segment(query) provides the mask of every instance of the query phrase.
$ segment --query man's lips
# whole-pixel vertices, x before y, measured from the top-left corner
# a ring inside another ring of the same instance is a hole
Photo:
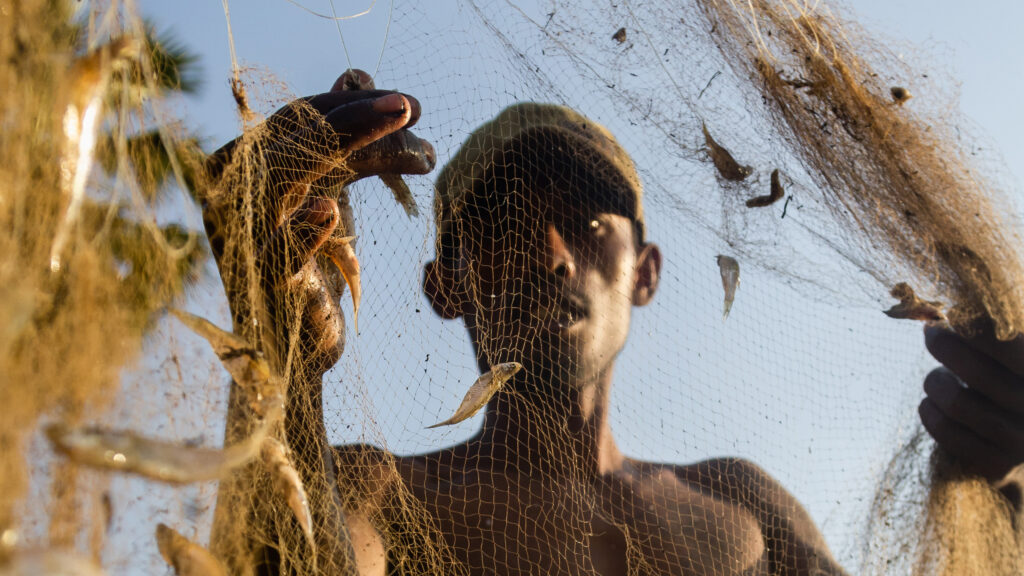
[[[553,332],[563,331],[573,327],[582,320],[588,317],[588,307],[583,299],[573,294],[569,294],[552,300],[549,305],[538,307],[538,314],[541,326]]]

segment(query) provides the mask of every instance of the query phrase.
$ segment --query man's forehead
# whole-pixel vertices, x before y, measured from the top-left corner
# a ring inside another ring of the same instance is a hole
[[[438,231],[437,239],[439,255],[452,243],[455,224],[463,210],[471,205],[481,206],[479,201],[500,198],[489,194],[513,192],[528,184],[535,190],[559,191],[575,195],[576,205],[592,210],[620,213],[633,220],[638,241],[645,238],[641,185],[633,162],[607,129],[567,107],[551,104],[524,102],[508,107],[492,120],[474,130],[441,171],[436,182],[434,209]]]

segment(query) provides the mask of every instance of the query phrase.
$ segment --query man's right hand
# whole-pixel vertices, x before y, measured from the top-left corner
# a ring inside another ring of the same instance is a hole
[[[303,363],[324,372],[338,360],[344,343],[344,323],[338,303],[344,287],[336,270],[319,266],[316,255],[342,222],[337,198],[323,193],[325,186],[316,186],[329,179],[335,189],[366,175],[348,168],[345,161],[354,153],[380,140],[391,153],[360,158],[358,168],[371,173],[424,173],[433,168],[434,154],[430,145],[403,131],[418,122],[420,103],[411,96],[391,91],[374,89],[371,77],[363,71],[348,70],[335,83],[332,91],[288,103],[255,129],[257,138],[244,141],[256,158],[262,158],[262,166],[235,157],[244,139],[235,140],[213,154],[207,161],[207,170],[219,192],[203,206],[206,225],[236,321],[244,320],[251,296],[243,254],[253,254],[270,322],[275,324],[275,338],[282,338],[287,327],[295,325],[290,317],[295,311],[303,314],[299,342]],[[414,156],[424,159],[410,166],[408,155],[393,154],[396,148],[417,147]],[[251,214],[252,233],[248,235],[244,227],[246,214]]]

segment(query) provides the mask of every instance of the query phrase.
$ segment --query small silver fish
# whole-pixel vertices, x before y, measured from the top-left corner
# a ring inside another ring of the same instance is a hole
[[[756,197],[746,201],[746,207],[763,207],[768,206],[776,202],[784,196],[784,189],[780,177],[778,169],[774,169],[771,174],[770,185],[770,194]]]
[[[257,389],[259,383],[269,380],[271,375],[269,364],[257,350],[243,338],[221,329],[206,319],[178,309],[170,309],[171,313],[175,316],[186,326],[209,342],[215,353],[235,380],[242,385]]]
[[[361,298],[360,266],[352,245],[356,236],[338,238],[332,237],[327,240],[323,249],[325,254],[331,259],[338,268],[346,282],[351,293],[353,304],[353,318],[355,330],[358,334],[358,315]]]
[[[276,439],[269,437],[264,441],[261,451],[261,458],[271,475],[278,493],[283,496],[294,514],[310,547],[315,550],[311,513],[307,495],[298,473],[289,457],[287,448]]]
[[[270,421],[265,421],[247,440],[223,449],[189,447],[144,437],[128,431],[104,430],[92,427],[68,428],[61,424],[46,426],[45,432],[56,450],[75,462],[93,467],[137,474],[151,479],[174,484],[181,484],[221,479],[234,469],[248,462],[255,457],[259,446],[266,436]]]
[[[740,272],[738,263],[734,258],[719,254],[716,258],[720,271],[723,288],[725,293],[724,302],[723,321],[728,318],[734,299],[736,290],[739,284],[740,278]]]
[[[378,175],[381,180],[392,192],[396,200],[405,210],[408,217],[419,217],[419,212],[418,207],[410,189],[400,174],[394,173],[387,173]]]
[[[752,167],[740,165],[734,158],[728,150],[716,142],[710,134],[705,124],[702,124],[702,128],[709,154],[714,165],[723,179],[731,181],[742,181],[753,172]]]
[[[272,378],[272,373],[269,364],[262,354],[244,339],[230,332],[225,331],[203,318],[178,309],[171,309],[170,312],[174,315],[187,327],[208,341],[215,353],[234,380],[252,398],[251,405],[256,413],[264,417],[272,410],[271,406],[283,403],[283,393],[277,379]]]
[[[942,310],[944,303],[936,301],[926,301],[919,298],[907,283],[902,282],[895,285],[889,294],[901,301],[884,312],[887,316],[897,319],[907,319],[923,321],[930,324],[947,322],[947,320]]]
[[[144,44],[139,38],[123,36],[96,48],[73,61],[67,74],[71,84],[62,102],[66,102],[62,120],[65,136],[64,149],[60,166],[62,191],[67,199],[67,206],[65,214],[55,233],[50,255],[50,267],[53,272],[61,271],[63,253],[73,227],[77,224],[86,201],[85,189],[92,166],[97,142],[97,135],[103,123],[105,99],[113,74],[138,58]]]
[[[157,545],[161,555],[168,564],[172,566],[177,576],[226,576],[227,573],[223,566],[208,550],[185,537],[166,525],[161,523],[157,525],[156,534]]]
[[[910,91],[905,88],[899,86],[895,86],[890,89],[890,94],[894,102],[899,105],[903,105],[907,101],[913,97]]]
[[[442,422],[427,427],[428,429],[455,424],[463,421],[471,417],[484,407],[493,395],[515,374],[522,368],[522,364],[515,362],[507,362],[492,366],[491,370],[481,375],[470,388],[452,417]]]

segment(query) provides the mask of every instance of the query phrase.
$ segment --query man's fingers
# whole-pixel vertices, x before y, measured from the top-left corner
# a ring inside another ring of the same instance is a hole
[[[324,93],[301,100],[305,105],[325,116],[330,114],[341,107],[363,101],[373,101],[390,95],[399,94],[406,99],[410,113],[407,124],[401,127],[408,128],[414,126],[419,119],[421,112],[421,106],[417,99],[409,95],[387,90],[359,90],[355,91],[341,91]],[[289,107],[285,107],[279,113],[283,112]],[[291,105],[301,105],[296,102]]]
[[[343,91],[368,90],[375,90],[375,85],[371,75],[363,70],[357,69],[348,69],[336,80],[331,89],[330,92]]]
[[[371,99],[362,99],[336,107],[325,116],[294,102],[295,108],[286,113],[277,113],[266,123],[270,144],[267,148],[271,181],[281,205],[276,207],[274,220],[279,222],[286,218],[304,196],[309,185],[339,167],[341,160],[352,152],[408,125],[413,109],[408,97],[394,92],[384,92],[382,96]]]
[[[969,471],[993,481],[1002,479],[1014,466],[1014,462],[1005,454],[962,425],[945,415],[932,399],[926,397],[919,406],[919,414],[925,428],[940,446],[949,453]]]
[[[333,233],[340,221],[340,212],[337,202],[333,199],[314,196],[307,196],[298,208],[292,212],[285,222],[274,231],[263,250],[263,260],[267,274],[284,279],[292,277],[307,263]],[[279,281],[271,279],[274,283]]]
[[[952,372],[945,368],[939,368],[932,371],[926,378],[924,384],[925,392],[939,410],[946,416],[972,431],[1015,461],[1024,459],[1024,424],[977,392],[964,386]]]
[[[975,349],[997,360],[1009,370],[1019,376],[1024,377],[1024,334],[1007,341],[1002,341],[996,338],[994,324],[991,318],[984,316],[969,327],[968,336],[964,340]]]
[[[1005,367],[995,359],[970,345],[961,337],[950,330],[928,326],[925,331],[925,341],[927,349],[936,359],[947,367],[971,388],[979,392],[1004,410],[1011,413],[1024,414],[1024,380]]]
[[[412,115],[412,107],[408,98],[398,93],[390,93],[384,96],[370,100],[362,100],[337,107],[325,116],[325,120],[337,133],[344,153],[350,153],[408,125]]]

